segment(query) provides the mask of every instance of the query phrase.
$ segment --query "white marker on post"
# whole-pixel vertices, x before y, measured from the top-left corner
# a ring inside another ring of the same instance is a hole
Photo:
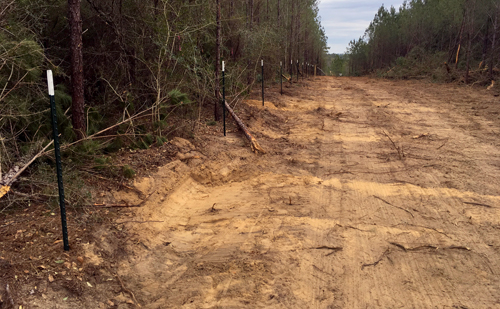
[[[222,61],[222,72],[226,71],[225,70],[225,61]]]
[[[50,96],[54,96],[55,94],[54,88],[53,75],[51,70],[47,70],[47,75],[48,91]]]
[[[261,66],[263,66],[263,60],[261,60]]]
[[[282,61],[280,61],[280,68],[282,65]]]

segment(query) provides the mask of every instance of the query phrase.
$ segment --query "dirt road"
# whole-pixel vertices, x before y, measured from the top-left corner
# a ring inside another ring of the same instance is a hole
[[[236,108],[268,154],[254,155],[239,132],[229,133],[228,137],[203,136],[195,146],[176,139],[180,159],[160,168],[158,172],[137,180],[136,187],[149,197],[146,203],[121,221],[119,229],[131,235],[124,248],[106,248],[109,231],[102,230],[100,250],[122,250],[121,261],[115,268],[142,308],[500,308],[500,166],[498,98],[478,90],[416,82],[396,82],[357,78],[330,78],[323,77],[287,89],[285,95],[273,94],[263,109],[259,101],[240,102]],[[114,302],[119,304],[132,296],[123,290]],[[201,154],[185,159],[195,147]]]

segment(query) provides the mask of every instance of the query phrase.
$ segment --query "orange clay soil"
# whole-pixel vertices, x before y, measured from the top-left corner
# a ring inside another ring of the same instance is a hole
[[[15,295],[29,308],[273,308],[500,308],[500,100],[486,90],[413,81],[391,81],[362,78],[320,77],[286,87],[282,97],[275,89],[269,89],[265,108],[258,99],[237,102],[234,109],[267,153],[255,155],[242,134],[232,124],[227,137],[201,132],[193,140],[173,139],[170,144],[179,153],[167,164],[135,179],[135,190],[104,192],[100,195],[118,203],[142,204],[138,207],[122,209],[108,222],[93,227],[91,241],[77,245],[71,258],[81,255],[85,259],[78,282],[77,288],[52,288],[69,278],[56,274],[54,282],[48,282],[47,274],[41,279],[44,291],[29,295],[29,287]]]

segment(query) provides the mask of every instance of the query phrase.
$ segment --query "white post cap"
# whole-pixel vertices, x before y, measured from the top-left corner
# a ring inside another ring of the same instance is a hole
[[[50,96],[54,96],[55,95],[53,79],[53,75],[51,70],[47,70],[47,75],[48,91]]]
[[[225,72],[225,61],[222,61],[222,72]]]

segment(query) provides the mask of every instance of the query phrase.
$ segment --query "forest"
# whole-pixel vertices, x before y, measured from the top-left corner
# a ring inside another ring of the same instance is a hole
[[[226,92],[228,100],[247,95],[254,84],[262,80],[260,62],[265,62],[264,78],[267,87],[278,81],[280,61],[285,65],[284,71],[289,72],[291,60],[323,66],[326,55],[326,37],[318,15],[318,0],[112,0],[0,0],[0,185],[16,187],[2,201],[0,211],[33,198],[40,200],[54,199],[55,174],[51,135],[50,113],[45,71],[49,69],[54,72],[56,105],[66,181],[71,184],[67,196],[69,203],[78,204],[86,198],[78,168],[84,165],[98,171],[111,165],[109,155],[121,148],[138,149],[162,144],[175,135],[192,136],[199,125],[215,125],[221,115],[220,75],[221,61],[226,61]],[[126,166],[109,168],[117,177],[133,177],[134,171]],[[18,178],[19,171],[36,157],[34,163]]]
[[[399,9],[381,6],[362,38],[350,42],[347,52],[348,56],[343,69],[353,75],[360,75],[370,73],[381,77],[406,79],[430,77],[433,81],[446,82],[458,82],[469,84],[490,85],[492,81],[498,78],[500,58],[499,40],[500,36],[500,2],[496,0],[406,0]]]

